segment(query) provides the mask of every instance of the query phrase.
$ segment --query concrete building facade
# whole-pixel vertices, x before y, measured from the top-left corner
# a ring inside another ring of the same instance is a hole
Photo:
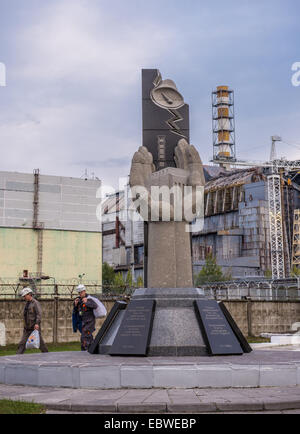
[[[205,180],[204,226],[201,232],[192,234],[193,275],[199,274],[204,264],[207,254],[211,253],[216,257],[218,265],[233,278],[239,279],[247,277],[265,277],[271,272],[270,216],[267,186],[267,179],[265,169],[257,167],[242,169],[225,170],[216,166],[204,166]],[[134,244],[135,260],[135,266],[142,274],[143,258],[138,259],[137,251],[143,252],[144,236],[144,225],[143,221],[137,221],[132,225],[124,218],[125,206],[124,192],[120,192],[117,199],[113,195],[104,202],[103,239],[103,259],[117,270],[127,270],[130,266],[130,258],[131,244]],[[285,234],[285,242],[286,262],[290,262],[292,243],[292,230],[293,224],[292,217],[295,209],[300,209],[299,175],[291,182],[283,177],[282,193],[283,201],[283,226]],[[132,243],[130,243],[132,226],[134,234]],[[105,222],[105,215],[109,221]]]
[[[38,171],[33,174],[26,174],[6,172],[0,172],[0,283],[14,283],[25,277],[38,279],[48,277],[57,283],[64,283],[77,280],[78,276],[84,274],[84,281],[101,285],[102,277],[102,241],[101,226],[97,216],[97,208],[100,201],[97,197],[97,192],[101,185],[100,180],[90,180],[53,176],[40,175]]]
[[[143,277],[144,259],[144,223],[140,218],[138,213],[129,210],[125,192],[121,191],[108,197],[104,203],[102,209],[102,224],[103,246],[103,261],[114,267],[116,273],[120,272],[125,279],[128,271],[134,265],[134,278],[136,281],[139,277]],[[132,253],[132,246],[134,251]]]
[[[233,169],[208,180],[205,186],[205,221],[203,230],[199,233],[193,235],[193,261],[195,274],[199,272],[205,263],[205,254],[210,251],[217,259],[217,263],[234,278],[257,277],[265,277],[271,274],[271,253],[270,214],[267,181],[268,172],[264,167],[255,167],[244,169]],[[300,198],[299,177],[296,173],[281,176],[282,225],[284,244],[284,259],[287,278],[290,274],[292,245],[293,211],[300,208]]]
[[[223,270],[229,272],[235,279],[247,276],[264,276],[265,272],[270,269],[270,248],[269,215],[265,181],[262,171],[258,169],[246,169],[231,172],[220,177],[208,181],[205,187],[205,221],[203,230],[199,233],[193,235],[193,262],[195,275],[199,272],[205,263],[206,253],[212,253],[216,258],[218,264],[222,266]]]

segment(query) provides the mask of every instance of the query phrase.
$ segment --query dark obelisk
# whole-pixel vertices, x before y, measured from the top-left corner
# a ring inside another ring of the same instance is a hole
[[[153,162],[157,171],[169,167],[176,167],[174,156],[174,152],[179,140],[184,137],[189,143],[190,134],[189,127],[189,105],[185,103],[179,92],[176,94],[177,89],[175,83],[170,80],[162,80],[161,74],[158,69],[142,69],[142,108],[143,130],[143,144],[153,156]],[[148,225],[145,221],[144,228],[144,285],[148,286]],[[161,106],[154,102],[152,97],[153,91],[162,98],[162,102]],[[180,107],[174,107],[174,104],[168,104],[169,98],[175,99],[179,97],[183,100],[178,102]]]
[[[182,107],[178,108],[174,108],[174,104],[168,107],[168,96],[172,91],[172,95],[177,96],[174,89],[169,86],[175,84],[169,80],[162,80],[159,70],[155,69],[142,69],[142,104],[143,126],[143,144],[153,156],[153,161],[156,167],[156,170],[160,170],[166,167],[175,167],[174,152],[180,138],[184,138],[189,142],[190,135],[189,128],[189,105],[184,103]],[[151,94],[153,89],[157,89],[157,93],[166,103],[160,107],[151,100]]]

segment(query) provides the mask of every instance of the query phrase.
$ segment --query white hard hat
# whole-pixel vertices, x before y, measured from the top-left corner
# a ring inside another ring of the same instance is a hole
[[[78,288],[76,288],[79,293],[86,290],[86,287],[82,284],[81,284],[76,287]]]
[[[26,287],[25,289],[24,287],[20,294],[21,297],[23,297],[28,294],[33,293],[34,292],[30,289],[32,288]]]

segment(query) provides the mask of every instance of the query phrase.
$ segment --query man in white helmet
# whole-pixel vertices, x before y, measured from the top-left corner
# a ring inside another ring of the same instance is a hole
[[[93,333],[95,330],[95,316],[93,311],[98,307],[96,303],[92,299],[88,297],[85,286],[81,284],[77,288],[78,294],[79,292],[79,297],[75,299],[74,305],[76,310],[77,308],[80,315],[82,320],[81,347],[81,351],[87,351],[89,347],[93,341]]]
[[[24,326],[23,335],[20,342],[19,342],[17,354],[24,354],[26,347],[26,343],[29,337],[34,330],[38,330],[40,335],[40,350],[43,352],[48,352],[47,347],[41,335],[41,326],[42,310],[39,302],[34,299],[32,289],[28,287],[22,290],[20,294],[23,298],[26,303],[24,310]]]

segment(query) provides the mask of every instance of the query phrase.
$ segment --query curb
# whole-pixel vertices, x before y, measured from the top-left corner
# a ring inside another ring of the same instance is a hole
[[[233,412],[274,411],[295,410],[300,409],[300,399],[297,401],[269,401],[271,400],[252,402],[222,402],[224,403],[211,402],[195,404],[196,403],[186,404],[167,404],[159,403],[143,404],[139,403],[121,404],[112,404],[88,405],[90,404],[81,405],[69,403],[55,404],[44,404],[46,410],[59,411],[66,411],[82,413],[114,413],[155,414],[166,413],[170,414],[187,413],[187,414],[200,413]]]

